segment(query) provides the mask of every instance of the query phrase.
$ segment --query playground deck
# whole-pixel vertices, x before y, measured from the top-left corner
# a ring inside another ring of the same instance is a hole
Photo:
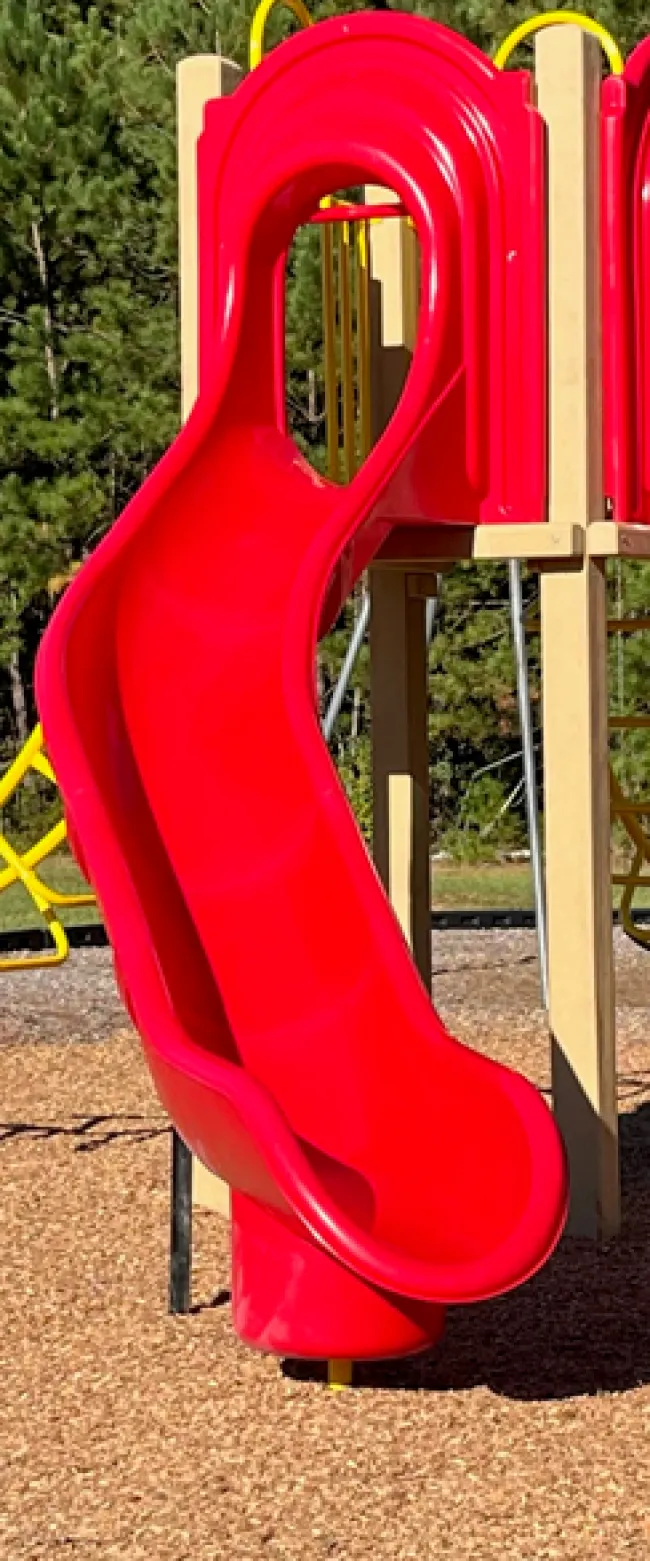
[[[333,1395],[305,1367],[282,1369],[238,1344],[230,1325],[225,1231],[209,1213],[196,1215],[194,1313],[179,1320],[166,1315],[169,1134],[137,1045],[113,993],[108,951],[83,951],[62,971],[38,972],[13,981],[0,1025],[1,1156],[5,1253],[1,1270],[0,1557],[20,1561],[67,1557],[160,1561],[314,1561],[333,1556],[345,1561],[537,1560],[616,1561],[647,1554],[650,1544],[650,1473],[646,1453],[650,1407],[650,960],[617,936],[624,1207],[623,1238],[607,1251],[567,1241],[535,1282],[499,1302],[454,1312],[443,1345],[428,1359],[360,1371],[358,1391]],[[437,934],[433,942],[435,999],[460,1036],[546,1084],[548,1045],[538,997],[533,935],[526,932]]]

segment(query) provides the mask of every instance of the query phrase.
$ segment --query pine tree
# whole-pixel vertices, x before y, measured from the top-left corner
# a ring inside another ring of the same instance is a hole
[[[111,522],[172,436],[177,423],[174,392],[176,384],[175,269],[156,244],[158,222],[150,168],[130,156],[119,7],[104,8],[104,14],[78,5],[11,1],[0,20],[0,185],[10,221],[4,229],[1,260],[0,367],[2,394],[0,401],[0,659],[6,666],[22,630],[28,637],[22,649],[30,657],[47,609],[47,583],[77,564]]]

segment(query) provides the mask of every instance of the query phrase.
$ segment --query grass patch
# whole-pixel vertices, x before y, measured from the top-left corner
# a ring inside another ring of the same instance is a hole
[[[526,863],[455,864],[446,862],[432,865],[432,909],[503,909],[526,910],[534,908],[531,867]],[[0,893],[0,930],[21,929],[41,925],[41,919],[30,897],[19,883]],[[73,859],[68,854],[60,853],[47,860],[40,869],[43,880],[60,891],[69,894],[84,891],[87,887]],[[94,923],[100,919],[96,906],[63,909],[60,913],[64,926]],[[634,907],[650,905],[650,889],[638,892]],[[622,891],[618,886],[613,892],[615,905],[619,905]]]
[[[528,864],[469,864],[435,863],[432,867],[432,904],[434,909],[463,909],[467,908],[486,909],[532,909],[534,905],[532,875]]]
[[[432,908],[437,909],[489,909],[528,910],[534,908],[532,872],[528,863],[472,864],[437,863],[432,865]],[[634,909],[650,906],[650,888],[637,890],[634,901]],[[623,891],[622,886],[614,886],[612,892],[614,906],[619,906]]]
[[[0,930],[25,929],[42,925],[42,919],[31,898],[21,883],[10,886],[0,894]],[[69,894],[87,892],[88,887],[71,856],[62,852],[46,860],[37,870],[43,882],[63,893]],[[94,923],[100,919],[95,905],[72,908],[62,908],[56,912],[65,926]]]

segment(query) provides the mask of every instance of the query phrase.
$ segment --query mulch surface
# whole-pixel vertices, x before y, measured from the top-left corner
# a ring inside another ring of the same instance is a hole
[[[192,1314],[174,1319],[166,1313],[169,1129],[113,990],[107,951],[75,953],[64,970],[12,977],[0,1029],[2,1260],[0,1271],[0,1556],[8,1561],[99,1557],[154,1561],[375,1559],[379,1561],[467,1561],[613,1561],[650,1556],[650,1055],[650,959],[617,939],[624,1226],[621,1237],[606,1250],[566,1239],[541,1275],[510,1298],[450,1312],[446,1336],[438,1350],[411,1362],[362,1368],[354,1391],[330,1394],[318,1368],[254,1355],[237,1342],[230,1322],[227,1230],[217,1216],[196,1212]],[[434,993],[446,1019],[457,1035],[548,1085],[548,1045],[530,933],[437,934],[434,947]]]

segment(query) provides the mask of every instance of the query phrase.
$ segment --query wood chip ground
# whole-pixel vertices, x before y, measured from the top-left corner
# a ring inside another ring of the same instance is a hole
[[[196,1215],[192,1315],[174,1319],[166,1314],[169,1130],[113,989],[109,954],[81,951],[61,970],[5,978],[6,1002],[0,1023],[2,1258],[0,1270],[0,1556],[7,1561],[249,1561],[408,1561],[614,1561],[650,1559],[650,958],[617,938],[624,1215],[623,1236],[606,1251],[566,1240],[542,1275],[514,1295],[489,1305],[452,1311],[442,1347],[412,1363],[364,1368],[353,1391],[330,1394],[317,1370],[252,1355],[236,1341],[230,1322],[227,1235],[217,1216]],[[530,933],[438,934],[434,950],[434,992],[445,1017],[461,1038],[518,1067],[546,1088],[548,1049]]]

